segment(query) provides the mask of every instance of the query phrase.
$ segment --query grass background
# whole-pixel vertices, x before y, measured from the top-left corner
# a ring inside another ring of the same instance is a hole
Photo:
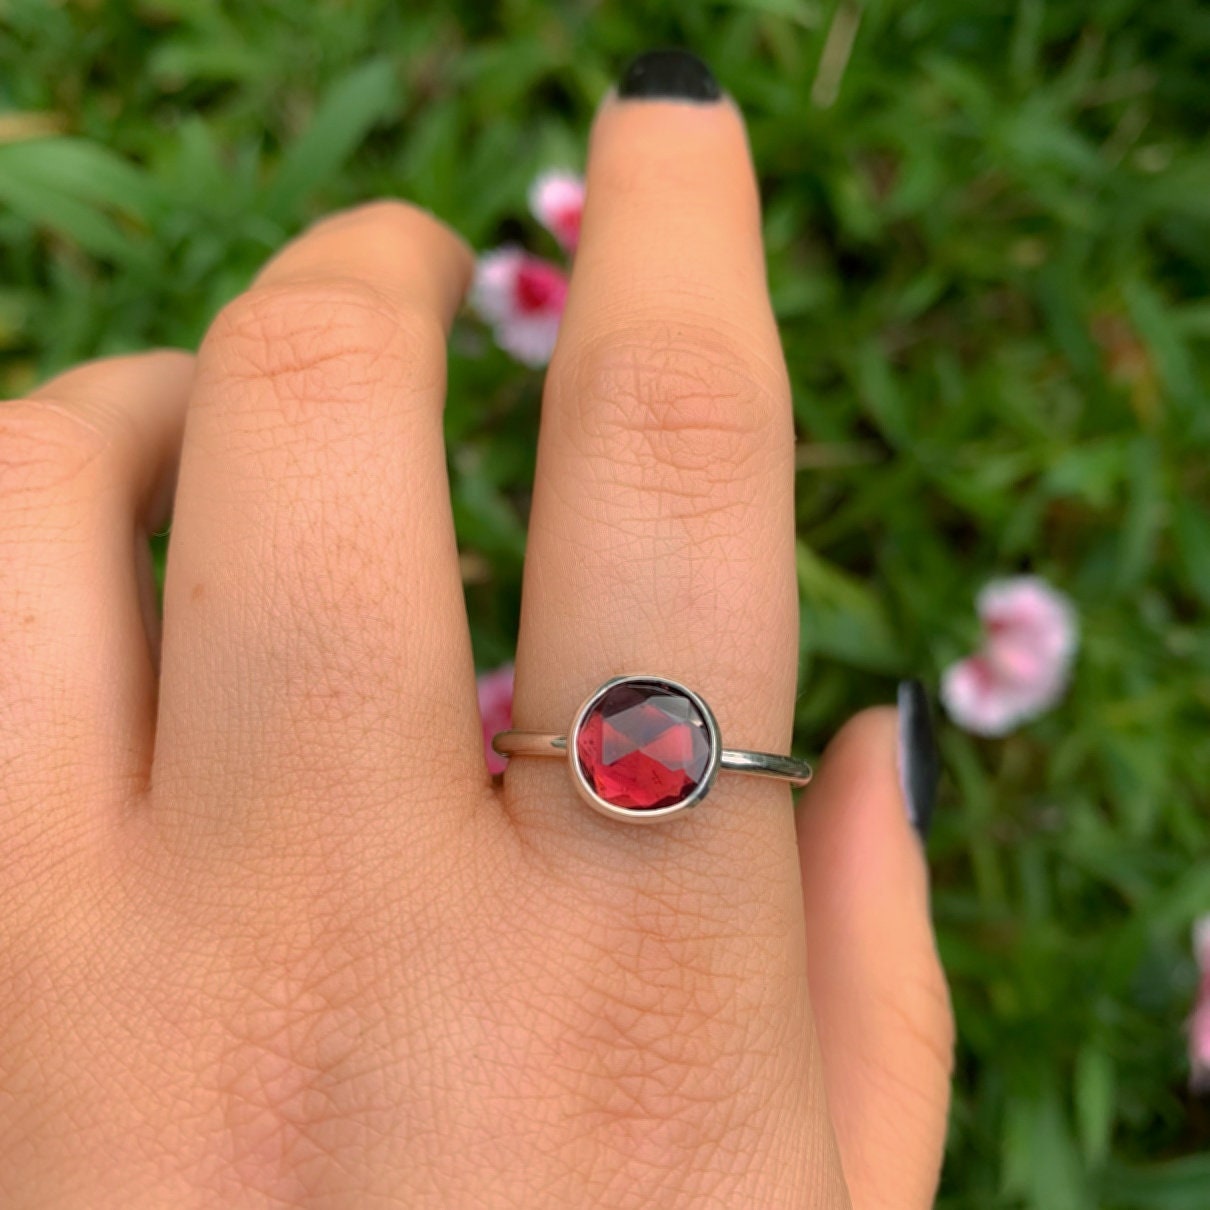
[[[629,55],[658,43],[697,48],[747,111],[764,194],[771,283],[795,388],[801,447],[799,511],[803,676],[797,742],[812,751],[851,709],[888,699],[904,673],[935,683],[942,666],[974,645],[973,592],[992,574],[1036,570],[1076,599],[1085,635],[1074,688],[1060,710],[1004,741],[980,741],[943,727],[947,778],[931,844],[936,915],[962,1036],[941,1207],[1202,1210],[1210,1205],[1210,1105],[1188,1097],[1182,1028],[1195,987],[1188,925],[1210,906],[1210,398],[1210,89],[1210,9],[1194,0],[903,0],[733,0],[729,3],[433,3],[159,0],[111,3],[0,2],[0,396],[81,358],[153,344],[194,345],[211,317],[274,248],[323,210],[377,195],[403,195],[434,209],[482,249],[511,237],[556,252],[525,214],[525,187],[541,167],[579,166],[592,107]],[[511,363],[468,321],[455,334],[448,419],[451,473],[476,649],[485,668],[511,655],[541,376]]]

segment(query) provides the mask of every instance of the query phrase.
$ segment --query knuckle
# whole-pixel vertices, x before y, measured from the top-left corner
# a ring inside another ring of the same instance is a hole
[[[215,320],[203,346],[202,377],[216,376],[224,382],[266,383],[279,403],[332,401],[346,403],[365,399],[386,384],[406,395],[439,384],[444,373],[444,331],[437,316],[406,305],[368,283],[355,278],[256,286],[227,305]]]
[[[717,327],[665,323],[631,328],[599,337],[579,351],[570,370],[556,380],[564,411],[574,417],[580,437],[596,452],[606,451],[611,459],[629,455],[637,462],[689,473],[708,472],[722,462],[732,475],[746,460],[755,458],[781,438],[790,439],[788,392],[783,366],[761,359],[739,335]]]
[[[87,410],[62,403],[50,398],[11,400],[0,404],[0,495],[10,503],[27,496],[59,491],[79,481],[91,465],[104,456],[114,443],[116,433],[101,426]]]

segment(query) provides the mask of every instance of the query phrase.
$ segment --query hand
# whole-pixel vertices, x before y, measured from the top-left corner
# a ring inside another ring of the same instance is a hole
[[[576,798],[562,762],[516,757],[499,787],[486,774],[442,445],[445,337],[472,268],[468,249],[434,218],[401,203],[378,203],[325,220],[285,249],[215,322],[196,358],[165,351],[83,365],[0,412],[0,1202],[10,1210],[279,1206],[441,1208],[926,1207],[934,1197],[948,1096],[952,1020],[928,918],[926,869],[899,784],[895,711],[867,712],[840,733],[796,815],[785,785],[724,773],[708,801],[689,815],[645,828],[601,818]],[[714,707],[728,745],[787,752],[795,688],[793,437],[787,381],[765,286],[757,194],[740,117],[729,100],[607,99],[593,129],[582,245],[545,399],[517,661],[517,726],[561,731],[586,692],[618,672],[655,671],[689,683]],[[146,554],[146,532],[163,524],[174,516],[161,642]]]

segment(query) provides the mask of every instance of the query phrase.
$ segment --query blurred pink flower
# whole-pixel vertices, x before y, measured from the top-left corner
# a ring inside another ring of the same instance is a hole
[[[1194,954],[1200,973],[1199,987],[1194,1010],[1189,1022],[1190,1087],[1195,1093],[1204,1094],[1210,1093],[1210,913],[1201,917],[1194,926]]]
[[[491,739],[497,732],[510,729],[514,681],[514,669],[510,663],[488,673],[481,675],[477,678],[478,701],[483,733],[483,739],[488,768],[493,774],[502,773],[507,766],[507,760],[494,752],[491,746]]]
[[[1037,576],[1021,576],[991,582],[978,594],[977,609],[983,628],[983,642],[978,652],[950,666],[942,676],[941,697],[947,711],[956,724],[978,735],[999,736],[1054,706],[1066,690],[1078,640],[1076,616],[1068,599]]]
[[[575,173],[562,172],[555,168],[538,176],[530,186],[529,197],[530,208],[537,220],[553,235],[565,252],[575,252],[576,244],[580,243],[580,219],[584,209],[584,182]]]
[[[521,362],[539,367],[550,361],[567,295],[567,276],[561,267],[538,257],[513,244],[482,254],[477,263],[471,293],[472,305],[492,327],[497,343]]]
[[[552,233],[563,249],[569,253],[574,252],[578,244],[584,200],[584,183],[578,175],[560,170],[552,170],[541,174],[534,181],[529,192],[529,203],[532,213],[543,226]]]

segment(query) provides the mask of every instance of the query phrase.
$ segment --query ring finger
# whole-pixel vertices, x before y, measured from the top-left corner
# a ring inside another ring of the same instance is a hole
[[[518,730],[564,731],[579,702],[610,676],[646,672],[682,681],[714,710],[725,746],[784,753],[790,740],[798,636],[794,550],[792,418],[786,373],[766,288],[758,195],[741,116],[698,61],[675,51],[638,59],[596,118],[589,147],[585,209],[566,311],[546,383],[526,566],[513,717]],[[560,762],[516,757],[506,771],[503,802],[519,833],[577,910],[583,932],[599,950],[583,1000],[597,1010],[593,1028],[612,1048],[600,1064],[617,1084],[632,1120],[656,1105],[632,1141],[667,1162],[671,1139],[708,1137],[714,1154],[738,1157],[723,1199],[738,1205],[773,1205],[770,1181],[827,1192],[819,1204],[843,1200],[839,1157],[824,1114],[825,1092],[806,988],[801,884],[791,797],[785,784],[726,773],[697,809],[643,829],[604,818],[580,803]]]
[[[757,191],[740,113],[706,75],[677,81],[697,95],[645,97],[641,60],[638,78],[603,105],[592,132],[582,233],[558,344],[547,379],[527,558],[524,605],[517,663],[517,727],[561,731],[587,693],[611,675],[650,671],[683,680],[714,708],[726,746],[780,751],[788,745],[796,674],[797,606],[794,572],[792,421],[786,374],[766,288]],[[742,833],[754,856],[793,850],[793,825],[787,788],[726,775],[726,811],[703,808],[659,831],[733,847]],[[552,811],[520,789],[567,779],[545,762],[512,761],[510,803],[520,823],[576,844],[618,832],[586,810]],[[694,61],[670,53],[654,59],[675,73]]]

